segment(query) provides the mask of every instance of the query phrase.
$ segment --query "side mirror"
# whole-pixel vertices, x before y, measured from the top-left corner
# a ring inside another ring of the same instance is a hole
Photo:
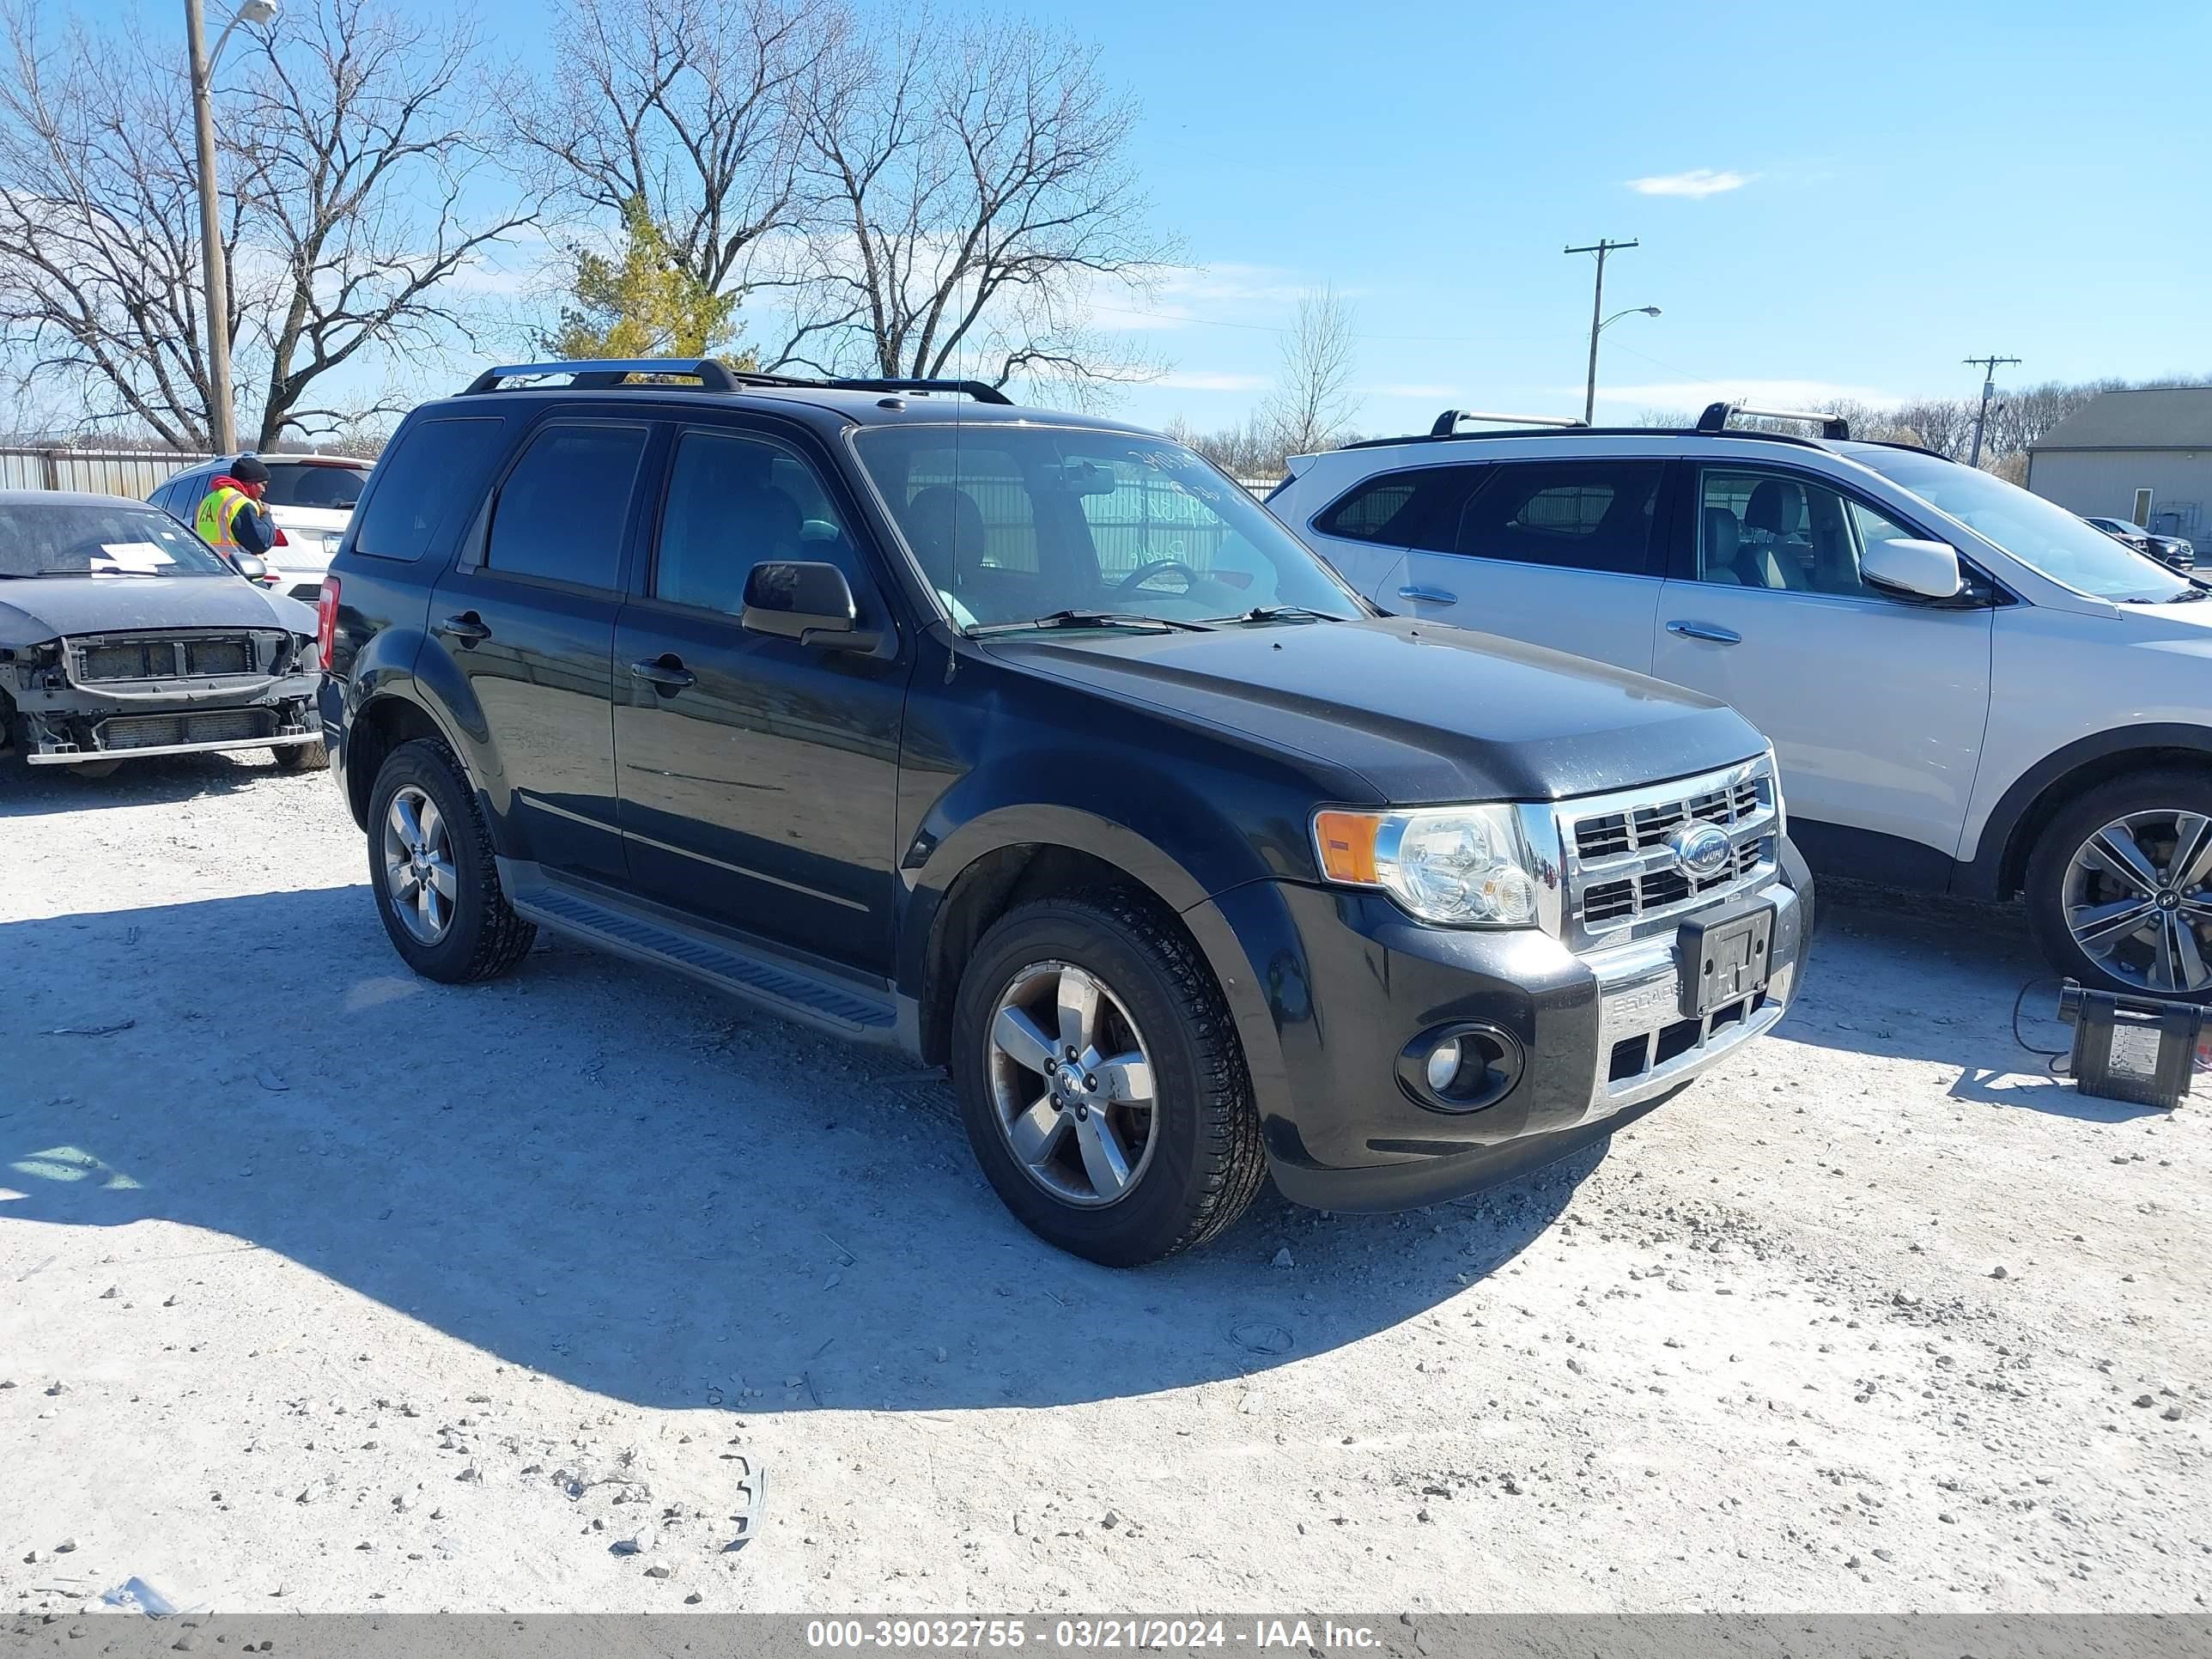
[[[264,582],[268,580],[268,568],[266,562],[258,556],[242,553],[234,556],[232,561],[234,568],[240,575],[252,581]]]
[[[749,631],[793,640],[802,644],[860,649],[872,648],[877,638],[858,631],[856,601],[846,576],[836,566],[827,562],[763,562],[752,567],[745,585],[740,624]]]
[[[1869,542],[1862,551],[1860,573],[1863,580],[1875,586],[1921,599],[1942,601],[1957,598],[1966,586],[1955,549],[1947,543],[1919,539],[1904,538]]]

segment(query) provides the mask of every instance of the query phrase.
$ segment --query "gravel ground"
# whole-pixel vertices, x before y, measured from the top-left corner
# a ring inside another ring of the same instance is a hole
[[[220,1610],[1150,1609],[2198,1610],[2212,1578],[2206,1119],[2081,1100],[2014,1047],[2013,994],[2039,967],[2011,914],[1831,892],[1803,1001],[1777,1036],[1593,1153],[1486,1197],[1401,1218],[1322,1217],[1266,1194],[1243,1224],[1199,1256],[1122,1275],[1051,1253],[1006,1218],[971,1165],[943,1084],[659,976],[555,943],[496,985],[450,990],[405,975],[373,915],[362,842],[326,780],[226,758],[146,763],[100,783],[36,776],[0,788],[0,1617],[76,1608],[136,1575],[179,1604]]]

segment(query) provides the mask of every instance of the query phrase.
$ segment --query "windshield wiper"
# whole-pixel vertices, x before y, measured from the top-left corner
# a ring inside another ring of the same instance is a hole
[[[1231,616],[1206,619],[1212,623],[1261,623],[1289,619],[1338,621],[1350,619],[1300,605],[1291,604],[1268,606],[1259,606]]]
[[[1212,631],[1209,623],[1140,614],[1072,608],[1065,609],[1035,618],[972,626],[964,630],[971,637],[981,637],[1017,631],[1063,628],[1104,628],[1162,629],[1185,631]]]

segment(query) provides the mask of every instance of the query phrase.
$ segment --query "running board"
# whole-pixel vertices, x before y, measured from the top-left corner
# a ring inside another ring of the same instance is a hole
[[[514,910],[542,926],[614,954],[684,974],[787,1018],[863,1042],[888,1045],[898,1042],[896,1003],[887,992],[821,975],[793,963],[590,891],[545,873],[539,866],[500,860],[498,870]]]

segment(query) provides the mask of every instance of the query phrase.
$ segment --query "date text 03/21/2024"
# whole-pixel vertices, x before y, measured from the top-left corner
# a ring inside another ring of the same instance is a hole
[[[1078,1650],[1183,1650],[1243,1649],[1261,1651],[1313,1649],[1361,1650],[1380,1645],[1372,1626],[1321,1620],[1318,1626],[1307,1619],[1256,1619],[1233,1622],[1219,1619],[1115,1618],[1059,1618],[1048,1623],[1015,1617],[809,1620],[805,1636],[809,1648],[829,1650],[865,1648],[928,1650],[1051,1648]]]

